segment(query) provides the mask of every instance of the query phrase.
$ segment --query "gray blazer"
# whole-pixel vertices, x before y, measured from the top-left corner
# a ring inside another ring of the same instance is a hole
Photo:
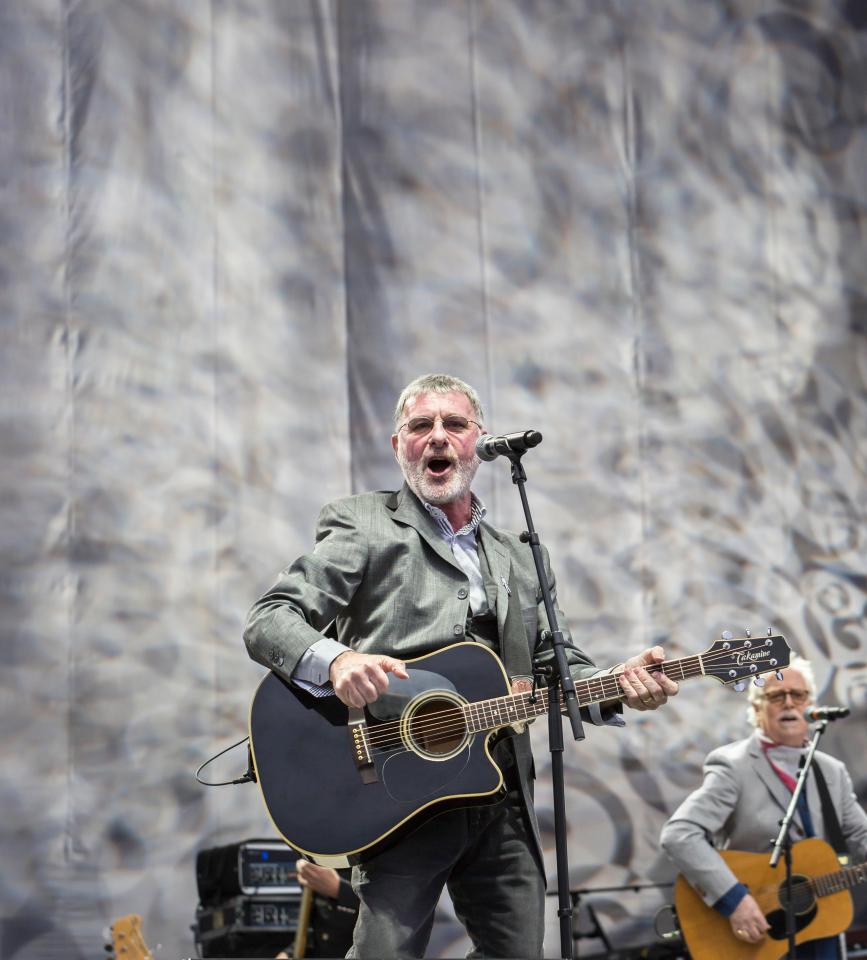
[[[770,841],[776,838],[780,820],[792,796],[769,764],[760,745],[757,732],[750,737],[715,749],[705,759],[703,784],[683,802],[663,828],[660,840],[663,849],[707,904],[712,905],[736,883],[737,879],[716,850],[721,849],[770,853]],[[820,763],[853,863],[867,860],[867,812],[858,804],[846,766],[830,755],[817,751],[813,763]],[[808,806],[817,835],[827,840],[820,799],[814,776],[810,776],[806,786]],[[791,831],[793,842],[806,836],[796,813]]]
[[[250,610],[244,636],[250,657],[289,680],[302,654],[326,632],[358,652],[413,658],[462,640],[469,609],[468,577],[456,562],[434,521],[405,484],[399,492],[366,493],[328,503],[320,512],[314,549],[283,570],[275,584]],[[508,676],[529,676],[532,671],[532,650],[548,625],[530,548],[514,534],[499,531],[483,521],[479,534],[497,590],[496,606],[502,658]],[[537,825],[532,802],[533,764],[528,731],[513,738],[520,784],[541,856]],[[597,672],[590,659],[571,643],[563,614],[557,609],[558,620],[568,643],[567,655],[573,675],[579,680]],[[544,551],[544,564],[556,606],[556,584]],[[553,656],[549,646],[542,644],[541,660]]]

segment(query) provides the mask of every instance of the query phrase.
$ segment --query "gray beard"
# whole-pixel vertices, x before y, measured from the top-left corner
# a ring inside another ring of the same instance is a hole
[[[459,500],[470,491],[471,485],[480,462],[476,456],[470,461],[459,460],[453,464],[453,473],[446,484],[433,483],[425,474],[421,462],[409,463],[402,454],[398,454],[398,462],[408,486],[420,499],[433,505],[443,505]]]

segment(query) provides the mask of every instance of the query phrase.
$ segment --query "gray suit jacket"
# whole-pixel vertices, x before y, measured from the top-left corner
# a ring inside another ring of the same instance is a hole
[[[251,657],[288,680],[302,655],[326,630],[357,652],[413,658],[462,640],[469,607],[468,578],[456,561],[429,514],[405,484],[399,492],[366,493],[329,503],[320,511],[314,551],[300,558],[282,572],[275,584],[251,609],[245,631],[245,641]],[[532,673],[532,650],[548,625],[531,551],[515,534],[499,531],[483,521],[479,534],[497,590],[497,610],[502,658],[508,676],[526,676]],[[541,856],[532,798],[533,765],[528,731],[513,738],[519,779]],[[570,645],[566,653],[576,680],[593,674],[597,669],[582,651]],[[544,563],[556,605],[556,584],[545,552]],[[558,621],[570,643],[564,615],[557,610]],[[541,660],[553,656],[549,647],[542,643]]]
[[[715,849],[730,849],[751,852],[771,851],[769,841],[776,838],[780,820],[792,796],[765,758],[756,732],[750,737],[713,750],[705,760],[703,784],[683,802],[663,828],[660,840],[664,850],[707,904],[712,905],[736,883],[737,879]],[[867,815],[855,798],[850,777],[844,764],[827,754],[817,751],[813,762],[820,764],[854,863],[867,860]],[[807,783],[807,801],[814,827],[820,837],[828,839],[822,813],[822,806],[814,776],[810,776]],[[792,841],[798,841],[806,836],[796,813],[791,831]]]

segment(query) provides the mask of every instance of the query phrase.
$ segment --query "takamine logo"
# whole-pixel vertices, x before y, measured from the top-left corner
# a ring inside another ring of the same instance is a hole
[[[770,651],[766,649],[760,649],[758,650],[753,650],[737,653],[735,660],[736,664],[750,663],[758,660],[767,659],[770,655]]]

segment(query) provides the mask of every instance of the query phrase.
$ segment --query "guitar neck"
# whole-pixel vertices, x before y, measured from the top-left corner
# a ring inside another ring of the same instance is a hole
[[[526,692],[468,704],[464,708],[470,732],[489,731],[512,723],[530,720],[547,712],[549,700],[549,688],[538,688],[534,693]],[[608,702],[623,699],[625,695],[618,679],[619,673],[601,675],[575,682],[576,697],[579,708],[598,702]],[[700,654],[649,666],[648,673],[662,673],[678,682],[694,677],[705,675]],[[565,704],[561,693],[560,711],[565,712]]]
[[[307,936],[312,908],[314,892],[308,884],[303,890],[297,920],[296,934],[294,939],[292,956],[297,960],[305,956],[307,945]]]
[[[834,872],[813,878],[809,885],[819,897],[828,896],[856,886],[867,881],[867,863],[857,864]]]

